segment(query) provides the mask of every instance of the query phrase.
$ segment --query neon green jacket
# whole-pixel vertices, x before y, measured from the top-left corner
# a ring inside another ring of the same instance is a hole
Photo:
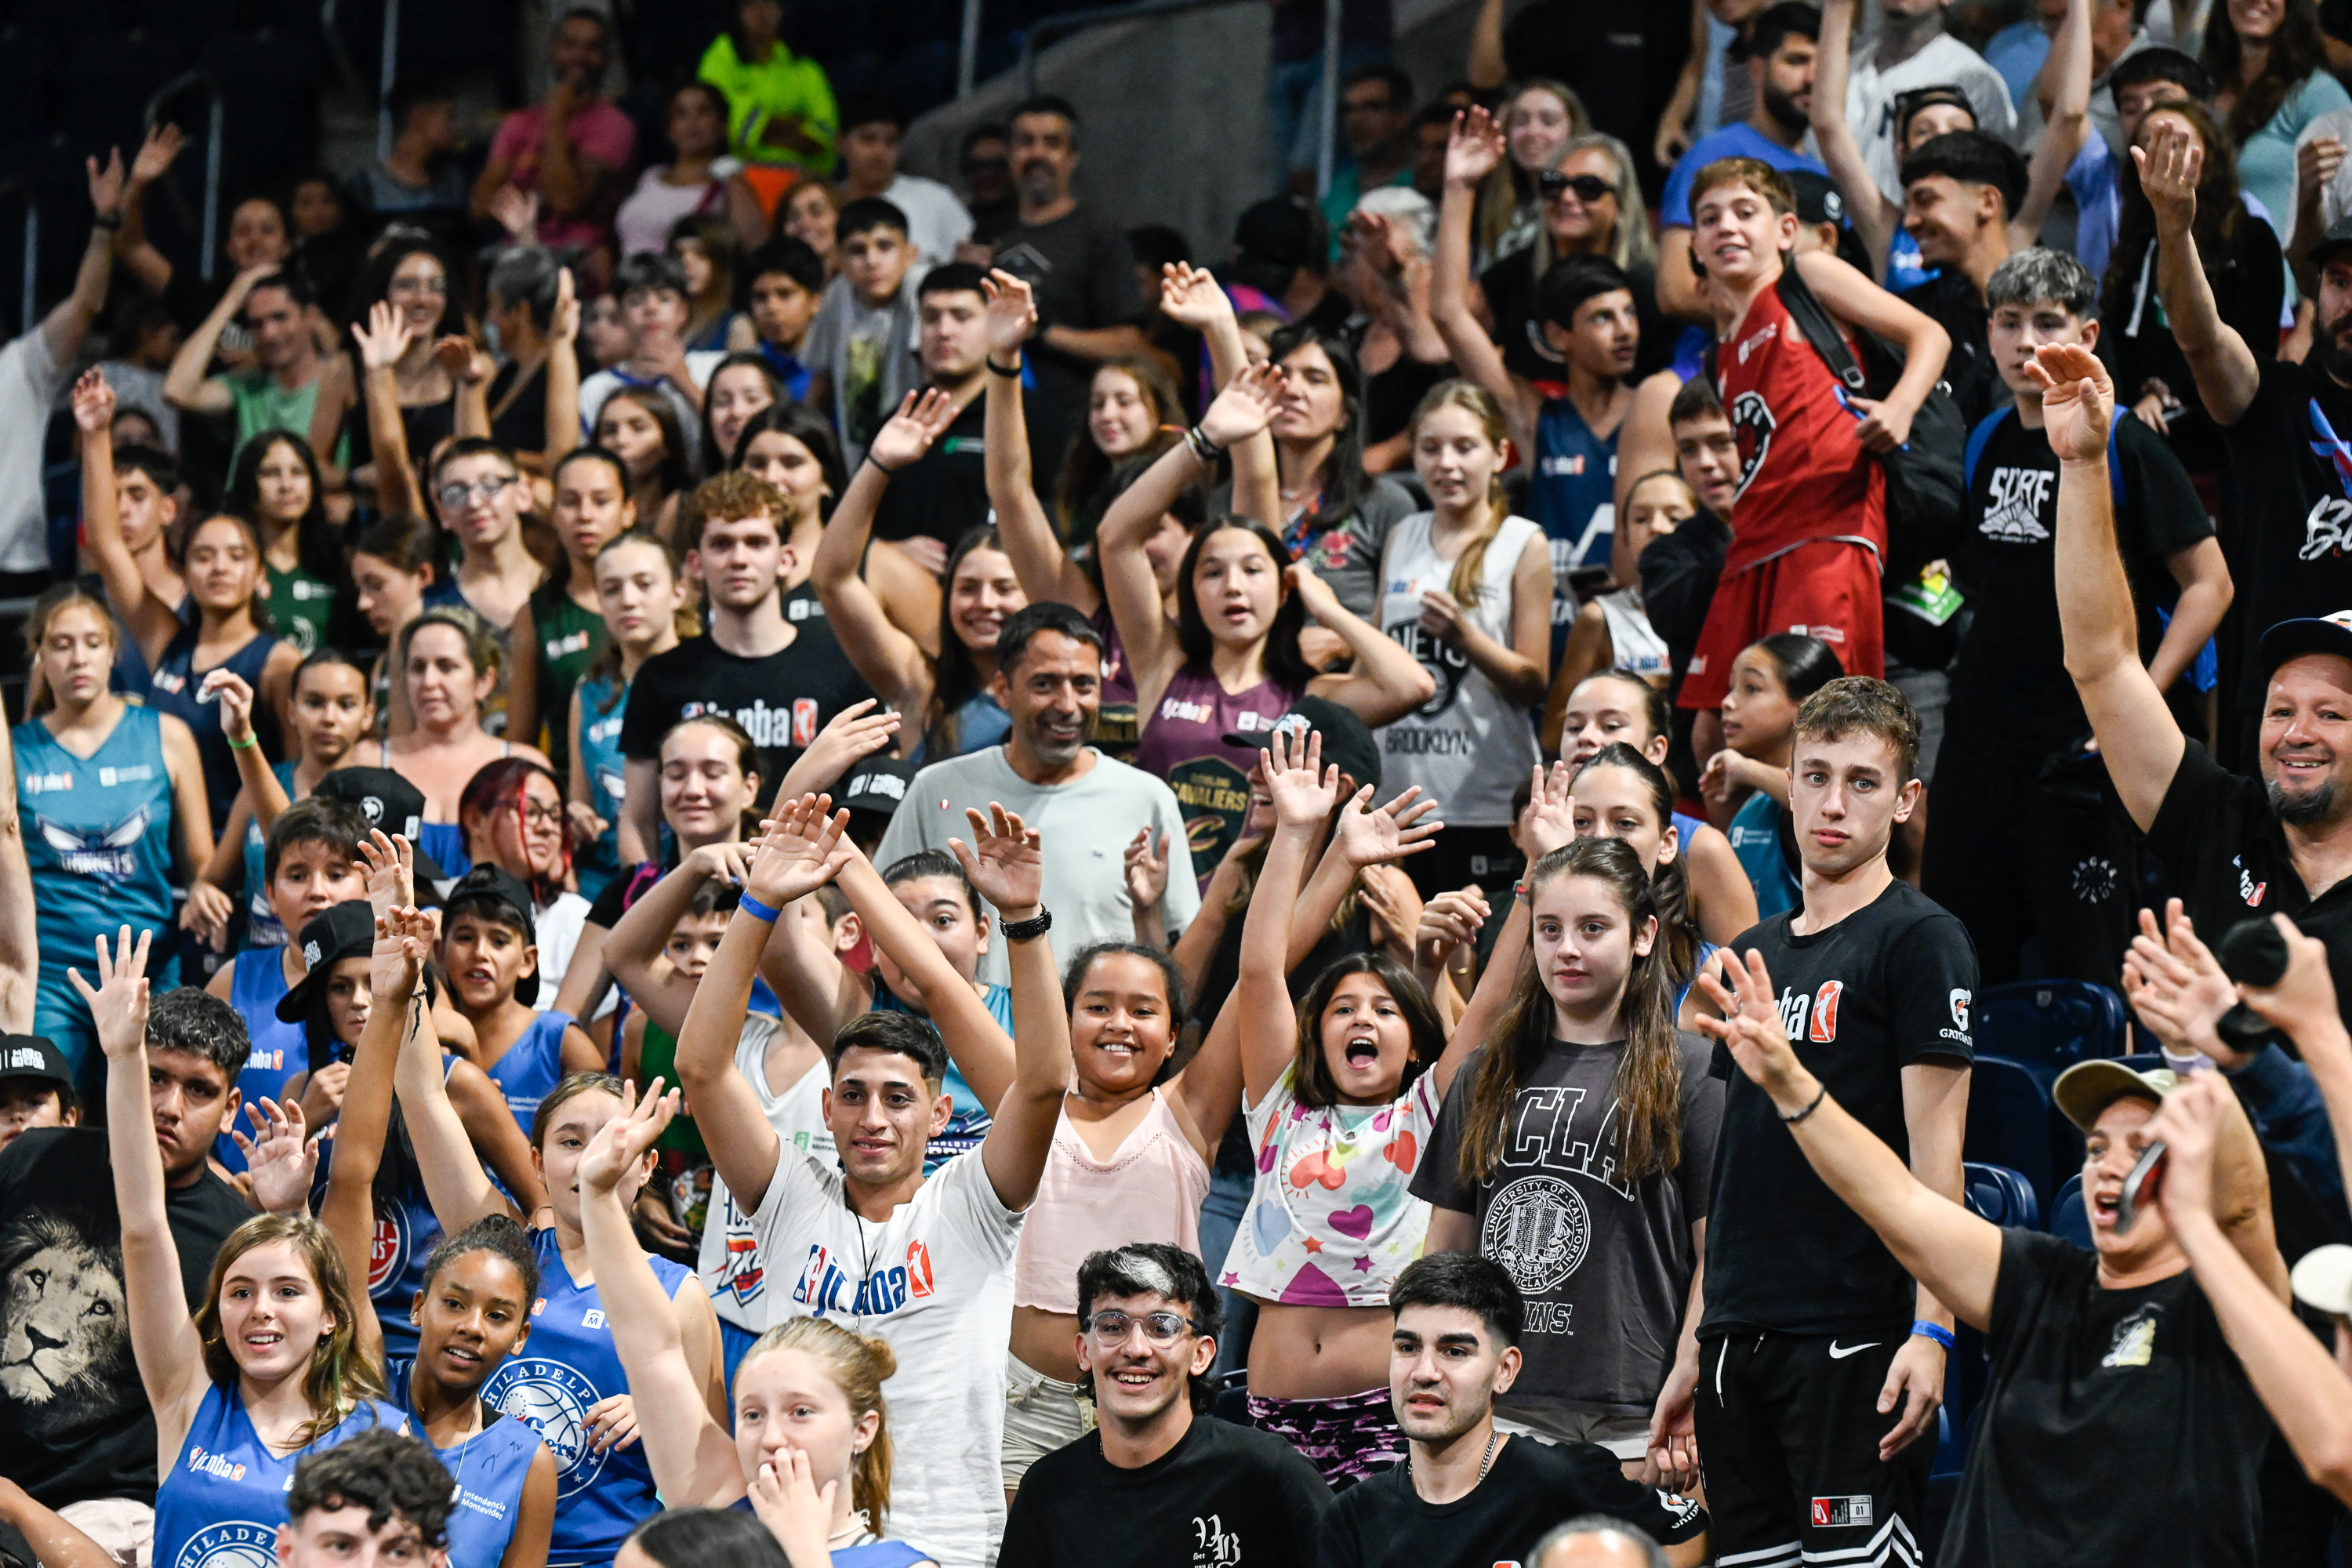
[[[822,66],[814,58],[795,56],[780,40],[764,62],[750,63],[739,58],[731,34],[721,32],[707,51],[698,68],[699,79],[719,89],[729,103],[730,150],[748,162],[794,166],[813,174],[829,174],[833,169],[838,114],[830,82]],[[774,121],[798,118],[821,148],[816,153],[802,153],[761,142],[762,132]]]

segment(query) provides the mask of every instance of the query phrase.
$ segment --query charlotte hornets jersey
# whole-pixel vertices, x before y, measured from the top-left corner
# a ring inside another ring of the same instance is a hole
[[[548,1568],[583,1568],[609,1563],[635,1526],[662,1508],[641,1444],[623,1451],[593,1449],[589,1439],[587,1414],[601,1400],[628,1389],[596,1288],[577,1286],[562,1260],[553,1228],[534,1231],[531,1243],[541,1271],[541,1296],[532,1303],[530,1338],[484,1384],[483,1398],[536,1428],[559,1467],[559,1496]],[[649,1259],[666,1295],[675,1295],[691,1271],[657,1256]]]
[[[472,1439],[445,1449],[432,1445],[415,1412],[411,1387],[414,1362],[405,1355],[387,1358],[387,1384],[395,1401],[409,1415],[412,1432],[425,1439],[454,1480],[453,1506],[447,1517],[446,1532],[449,1568],[498,1568],[513,1536],[530,1469],[543,1445],[535,1429],[524,1421],[503,1415],[494,1405],[485,1404],[486,1427]]]
[[[279,1021],[275,1009],[289,990],[282,970],[282,949],[273,947],[240,952],[233,962],[230,1001],[244,1020],[249,1041],[248,1057],[236,1084],[246,1103],[283,1098],[288,1079],[308,1068],[307,1037],[302,1026]],[[247,1169],[245,1158],[225,1127],[215,1142],[215,1156],[232,1173]]]
[[[256,1433],[235,1383],[208,1389],[176,1460],[157,1492],[153,1540],[153,1568],[277,1568],[276,1543],[279,1527],[288,1521],[286,1493],[299,1458],[381,1426],[400,1432],[411,1429],[404,1412],[390,1405],[368,1400],[312,1444],[282,1457],[272,1453]]]

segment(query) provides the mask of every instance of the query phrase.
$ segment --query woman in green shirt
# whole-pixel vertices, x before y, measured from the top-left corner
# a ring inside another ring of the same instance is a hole
[[[828,77],[816,59],[794,55],[780,37],[784,8],[779,0],[742,0],[736,8],[736,23],[711,43],[699,66],[698,78],[719,89],[729,103],[729,146],[737,155],[755,163],[792,166],[811,174],[827,174],[834,164],[837,111]]]
[[[605,544],[635,525],[637,515],[625,465],[608,448],[591,446],[575,448],[558,462],[551,477],[554,493],[552,521],[565,553],[558,570],[539,585],[514,623],[512,675],[508,701],[509,733],[536,745],[542,727],[549,742],[545,748],[560,772],[569,771],[569,719],[572,689],[607,647],[608,637],[594,584],[593,560]]]
[[[268,431],[245,444],[232,470],[226,509],[250,521],[263,543],[267,579],[264,595],[271,630],[305,656],[337,641],[339,610],[347,622],[351,609],[349,581],[324,505],[320,472],[309,444],[293,431]]]

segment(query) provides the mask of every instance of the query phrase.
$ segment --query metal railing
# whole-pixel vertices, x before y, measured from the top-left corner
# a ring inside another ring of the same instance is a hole
[[[1140,0],[1134,4],[1099,6],[1041,18],[1025,32],[1018,68],[1021,98],[1029,98],[1037,92],[1037,56],[1042,47],[1099,26],[1167,16],[1254,0]],[[1324,0],[1324,27],[1318,177],[1318,195],[1328,192],[1335,173],[1342,0]],[[975,89],[982,0],[963,0],[957,98],[968,98]]]
[[[224,136],[225,99],[220,86],[202,67],[189,70],[164,86],[147,103],[143,121],[150,129],[162,122],[163,106],[192,89],[202,89],[208,101],[208,115],[199,274],[207,284],[214,279],[219,251],[218,226]]]

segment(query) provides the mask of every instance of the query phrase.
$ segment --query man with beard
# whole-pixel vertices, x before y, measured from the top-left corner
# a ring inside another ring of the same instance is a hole
[[[120,1228],[110,1170],[108,1134],[104,1129],[53,1125],[26,1131],[0,1152],[0,1471],[125,1563],[148,1543],[156,1479],[156,1429],[129,1348]],[[255,1211],[206,1158],[240,1105],[236,1083],[251,1048],[242,1020],[229,1004],[188,987],[155,998],[147,1029],[149,1092],[165,1176],[167,1210],[191,1309],[204,1301],[211,1262],[224,1239]]]
[[[1167,858],[1167,884],[1160,919],[1171,942],[1198,911],[1199,896],[1181,806],[1166,783],[1091,747],[1099,710],[1104,653],[1101,636],[1090,621],[1069,605],[1049,602],[1030,604],[1003,620],[997,645],[998,670],[989,689],[1011,718],[1005,743],[927,766],[913,780],[874,858],[886,866],[926,849],[947,850],[950,838],[969,837],[964,810],[1002,804],[1055,845],[1045,864],[1044,901],[1054,910],[1061,949],[1075,953],[1095,942],[1136,940],[1138,923],[1124,867],[1129,846],[1142,830]],[[1007,977],[1002,945],[991,944],[977,978],[1002,984]]]
[[[1796,0],[1781,0],[1759,15],[1748,37],[1733,45],[1730,61],[1746,68],[1753,85],[1754,106],[1748,119],[1700,138],[1675,163],[1667,179],[1659,210],[1661,255],[1656,287],[1658,308],[1669,314],[1710,326],[1715,323],[1693,261],[1691,190],[1697,173],[1717,160],[1737,156],[1755,159],[1780,170],[1808,170],[1827,178],[1827,169],[1806,151],[1821,12],[1817,6]]]
[[[2033,366],[2060,465],[2054,568],[2065,660],[2118,796],[2207,942],[2216,942],[2239,920],[2284,913],[2326,946],[2339,996],[2352,981],[2352,610],[2275,620],[2263,635],[2247,668],[2263,691],[2257,741],[2258,780],[2232,774],[2185,737],[2144,664],[2131,586],[2117,543],[2105,443],[2076,455],[2059,442],[2063,409],[2088,405],[2095,420],[2112,420],[2114,384],[2105,366],[2085,346],[2042,345]],[[2352,412],[2340,375],[2352,307],[2352,266],[2339,245],[2323,267],[2324,366],[2275,368],[2293,376],[2315,419],[2327,406]],[[2274,448],[2281,439],[2248,430],[2249,445],[2268,438],[2267,472],[2240,476],[2283,494],[2315,495],[2313,520],[2346,510]],[[2280,377],[2266,367],[2249,405],[2271,397]],[[2253,529],[2282,527],[2275,502],[2271,512],[2246,514]],[[2270,424],[2299,420],[2294,411],[2273,406]],[[2241,407],[2240,424],[2262,419]]]
[[[2352,604],[2352,218],[2333,225],[2308,254],[2309,270],[2317,278],[2315,332],[2310,354],[2301,364],[2256,355],[2241,333],[2223,321],[2193,233],[2203,153],[2184,123],[2176,117],[2155,120],[2145,152],[2135,152],[2158,235],[2157,283],[2164,314],[2193,376],[2198,398],[2221,433],[2230,458],[2222,536],[2244,627],[2256,631],[2289,620],[2329,616]],[[2266,637],[2260,653],[2242,643],[2223,649],[2223,755],[2243,766],[2245,747],[2259,739],[2263,777],[2289,789],[2302,826],[2315,826],[2334,815],[2315,792],[2334,781],[2333,752],[2300,721],[2283,732],[2275,658]],[[2285,734],[2315,742],[2329,762],[2299,761],[2285,776],[2278,750]],[[2342,875],[2341,868],[2316,879],[2300,851],[2295,862],[2315,896]],[[2153,780],[2170,779],[2180,742],[2174,734]]]
[[[995,241],[993,265],[1031,284],[1041,322],[1029,343],[1035,373],[1033,420],[1034,481],[1039,496],[1052,496],[1065,448],[1084,420],[1093,365],[1108,359],[1147,353],[1149,341],[1131,320],[1139,314],[1131,252],[1123,226],[1109,216],[1081,205],[1070,186],[1079,163],[1077,110],[1066,100],[1045,94],[1017,105],[1010,121],[1010,156],[1019,200],[1018,220]]]
[[[1317,1531],[1331,1508],[1331,1497],[1314,1467],[1281,1438],[1248,1426],[1207,1418],[1215,1390],[1210,1376],[1223,1316],[1216,1289],[1198,1257],[1166,1243],[1139,1243],[1087,1256],[1078,1269],[1078,1363],[1100,1417],[1098,1428],[1036,1461],[1010,1507],[998,1568],[1180,1568],[1202,1563],[1249,1564],[1253,1568],[1306,1568],[1315,1561]]]
[[[1522,1295],[1504,1265],[1475,1253],[1437,1253],[1409,1265],[1390,1290],[1393,1321],[1390,1390],[1396,1418],[1409,1444],[1408,1460],[1343,1493],[1324,1523],[1318,1568],[1473,1568],[1535,1561],[1534,1545],[1562,1521],[1596,1514],[1624,1521],[1669,1546],[1667,1563],[1678,1565],[1705,1562],[1706,1515],[1697,1503],[1654,1490],[1627,1477],[1609,1450],[1590,1443],[1559,1443],[1497,1431],[1494,1398],[1510,1388],[1521,1367]]]

